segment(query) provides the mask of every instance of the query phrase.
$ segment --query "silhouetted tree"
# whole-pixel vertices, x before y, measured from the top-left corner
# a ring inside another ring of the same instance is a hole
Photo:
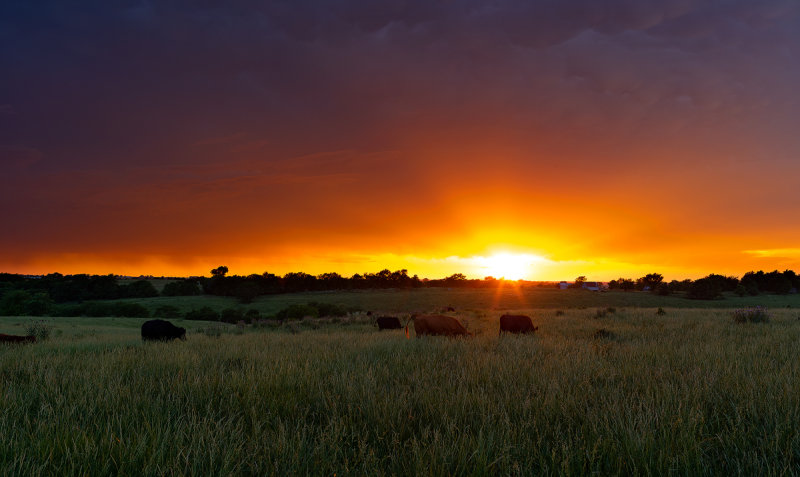
[[[210,271],[212,277],[225,277],[229,270],[227,266],[220,266]]]
[[[641,278],[637,279],[637,284],[636,288],[640,290],[648,289],[655,292],[656,288],[663,280],[663,275],[656,273],[650,273]]]

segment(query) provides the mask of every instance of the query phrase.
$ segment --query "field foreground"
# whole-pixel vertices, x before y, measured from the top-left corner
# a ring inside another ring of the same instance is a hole
[[[778,310],[769,323],[736,325],[726,310],[669,309],[659,317],[652,308],[622,309],[598,318],[586,310],[527,310],[541,328],[534,337],[496,337],[496,314],[473,312],[459,317],[479,336],[470,340],[435,338],[406,340],[401,332],[377,332],[367,322],[345,322],[227,332],[216,338],[195,328],[206,324],[191,322],[187,342],[141,343],[138,319],[54,319],[55,331],[49,341],[27,346],[0,346],[0,475],[70,474],[177,475],[255,474],[260,475],[313,474],[342,475],[441,474],[486,474],[685,473],[800,474],[800,323],[795,310]],[[0,332],[18,332],[29,318],[0,318]]]

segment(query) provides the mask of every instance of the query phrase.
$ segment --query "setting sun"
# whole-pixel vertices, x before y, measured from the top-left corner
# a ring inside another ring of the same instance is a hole
[[[477,261],[482,271],[487,275],[497,278],[504,278],[508,280],[517,280],[525,278],[530,278],[532,271],[532,263],[541,258],[527,254],[497,253],[487,257],[481,257]]]

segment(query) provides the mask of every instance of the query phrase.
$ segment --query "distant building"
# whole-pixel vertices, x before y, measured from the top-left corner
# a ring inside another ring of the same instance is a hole
[[[603,288],[603,284],[600,282],[584,282],[582,286],[583,289],[586,289],[592,291],[599,291]]]
[[[561,281],[558,285],[558,289],[565,290],[569,288],[577,288],[584,289],[592,291],[605,291],[608,287],[602,282],[584,282],[579,286],[570,283],[565,281]]]

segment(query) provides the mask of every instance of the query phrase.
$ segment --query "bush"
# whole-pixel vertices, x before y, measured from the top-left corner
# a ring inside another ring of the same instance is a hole
[[[745,286],[740,283],[736,288],[734,291],[735,294],[740,297],[743,297],[748,294],[748,292]]]
[[[194,309],[185,313],[184,317],[186,320],[205,321],[219,321],[220,315],[210,307],[206,306],[199,309]]]
[[[261,316],[259,311],[255,309],[249,309],[244,315],[244,320],[252,324],[256,323],[257,321],[261,319]]]
[[[227,323],[235,324],[243,319],[243,314],[241,310],[230,308],[226,308],[220,312],[220,320]]]
[[[41,316],[46,315],[52,306],[52,301],[47,293],[42,292],[32,293],[22,290],[16,290],[6,293],[0,300],[0,315],[9,316]]]
[[[30,323],[25,329],[27,335],[35,336],[37,341],[43,341],[49,339],[52,330],[52,326],[44,320],[37,320]]]
[[[319,315],[319,310],[315,307],[309,304],[293,304],[279,311],[276,316],[279,320],[290,319],[301,319],[305,317],[312,317],[317,318]]]
[[[165,318],[180,318],[181,316],[180,310],[176,307],[171,305],[162,305],[157,308],[154,313],[153,316]]]
[[[733,311],[732,315],[735,323],[744,323],[748,322],[755,323],[765,323],[770,321],[771,315],[766,307],[756,306],[757,307],[752,307],[737,309]]]
[[[666,314],[666,311],[661,307],[660,306],[656,312],[656,315],[662,316]]]

